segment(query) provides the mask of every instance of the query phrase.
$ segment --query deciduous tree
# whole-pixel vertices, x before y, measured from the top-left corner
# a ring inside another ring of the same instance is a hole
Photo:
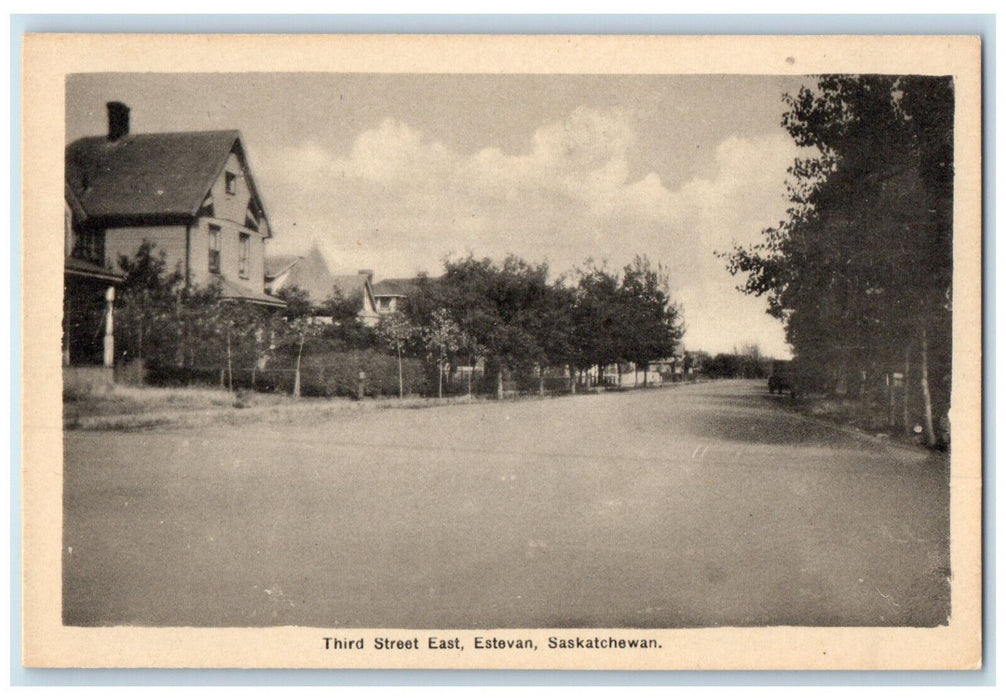
[[[788,219],[765,231],[760,244],[736,248],[727,255],[729,271],[745,277],[742,292],[766,296],[770,313],[784,321],[788,338],[801,365],[827,378],[833,390],[844,391],[879,373],[890,376],[910,358],[915,358],[919,399],[927,442],[937,441],[932,420],[934,402],[943,413],[949,400],[949,381],[940,381],[932,392],[933,367],[943,377],[949,376],[951,304],[954,98],[952,80],[940,76],[823,76],[813,85],[785,98],[789,108],[782,122],[798,146],[808,148],[808,155],[797,160],[790,170]]]

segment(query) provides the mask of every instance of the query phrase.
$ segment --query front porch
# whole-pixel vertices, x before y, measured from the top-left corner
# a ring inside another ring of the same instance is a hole
[[[122,276],[91,262],[75,258],[66,258],[64,268],[64,293],[62,355],[64,395],[96,392],[109,388],[114,384],[114,311],[115,287],[123,280]]]

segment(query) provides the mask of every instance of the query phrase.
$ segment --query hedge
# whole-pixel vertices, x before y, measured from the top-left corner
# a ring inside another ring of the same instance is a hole
[[[367,396],[397,396],[399,391],[397,357],[371,349],[337,352],[325,352],[313,354],[303,358],[301,372],[301,393],[305,396],[357,396],[360,373],[365,371],[364,392]],[[428,386],[424,362],[414,358],[402,358],[403,385],[405,394],[427,393]]]

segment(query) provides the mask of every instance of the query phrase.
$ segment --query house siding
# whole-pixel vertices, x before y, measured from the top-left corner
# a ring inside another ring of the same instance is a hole
[[[220,275],[229,280],[240,283],[259,291],[264,291],[264,241],[262,235],[228,220],[214,217],[202,217],[192,226],[191,237],[191,283],[198,286],[206,285],[213,277],[209,271],[209,228],[212,224],[220,229]],[[249,234],[249,255],[246,275],[239,275],[240,251],[240,237],[242,233]]]
[[[245,221],[245,215],[251,195],[245,172],[237,156],[232,152],[228,157],[226,164],[210,191],[213,200],[214,210],[214,218],[229,221],[239,226],[243,226]],[[226,186],[226,173],[230,173],[235,176],[234,187],[234,194],[227,193]]]

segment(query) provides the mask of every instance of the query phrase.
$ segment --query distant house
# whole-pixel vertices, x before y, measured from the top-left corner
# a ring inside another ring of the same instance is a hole
[[[283,302],[265,292],[265,244],[274,235],[250,170],[240,134],[237,130],[138,134],[129,133],[129,107],[114,101],[108,104],[109,134],[79,139],[67,146],[65,153],[65,176],[68,199],[73,198],[71,225],[84,258],[104,268],[116,268],[120,256],[132,257],[146,240],[165,253],[168,269],[179,269],[188,285],[219,284],[223,297],[273,307],[284,307]]]
[[[374,293],[378,313],[382,315],[393,313],[402,310],[407,299],[415,295],[424,279],[429,282],[435,282],[440,278],[426,277],[414,277],[410,278],[390,278],[382,280],[374,285]]]
[[[602,374],[602,383],[606,385],[625,388],[640,386],[660,386],[663,382],[663,377],[660,371],[652,365],[646,369],[640,367],[633,363],[625,363],[620,372],[618,364],[606,365]]]
[[[332,297],[337,290],[344,299],[359,298],[360,307],[357,316],[361,323],[370,326],[376,325],[378,317],[372,284],[372,271],[362,270],[355,274],[332,275],[317,245],[313,245],[309,252],[302,256],[270,256],[266,262],[266,287],[270,294],[280,294],[282,290],[297,287],[307,292],[311,302],[319,306]]]
[[[265,269],[266,289],[270,294],[277,295],[284,289],[297,287],[307,292],[312,303],[318,306],[332,296],[334,287],[334,278],[321,252],[315,244],[305,256],[269,256],[266,260]]]
[[[685,378],[685,373],[687,364],[685,355],[679,353],[671,356],[650,362],[649,367],[651,370],[659,372],[663,377],[675,381],[680,381]]]
[[[418,278],[389,278],[372,285],[378,313],[382,315],[390,314],[403,309],[405,300],[415,293],[418,283]]]
[[[359,298],[361,307],[357,314],[358,319],[366,326],[371,327],[376,326],[379,321],[379,316],[372,286],[373,271],[362,270],[355,274],[334,276],[334,288],[346,299]]]

